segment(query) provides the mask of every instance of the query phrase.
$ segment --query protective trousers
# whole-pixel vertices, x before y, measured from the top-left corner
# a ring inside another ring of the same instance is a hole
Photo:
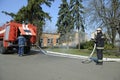
[[[103,62],[103,49],[97,49],[97,54],[98,62]]]

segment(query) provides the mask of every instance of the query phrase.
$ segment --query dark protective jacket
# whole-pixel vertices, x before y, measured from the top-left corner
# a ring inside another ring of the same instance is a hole
[[[104,34],[103,36],[102,32],[98,33],[97,33],[95,41],[96,41],[96,45],[97,49],[104,49]]]
[[[26,41],[25,37],[21,36],[19,36],[18,39],[18,45],[21,46],[25,46]]]

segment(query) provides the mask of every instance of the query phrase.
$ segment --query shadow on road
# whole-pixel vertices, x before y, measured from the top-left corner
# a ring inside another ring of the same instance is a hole
[[[31,50],[29,53],[26,53],[22,56],[28,56],[40,54],[44,54],[40,51]],[[13,51],[9,51],[3,54],[1,55],[18,55],[18,53]]]

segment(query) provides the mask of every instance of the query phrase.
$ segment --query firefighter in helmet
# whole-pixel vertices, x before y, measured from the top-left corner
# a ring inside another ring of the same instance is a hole
[[[102,32],[102,29],[101,28],[97,28],[97,34],[95,38],[96,47],[97,53],[97,63],[95,64],[100,65],[104,64],[103,63],[103,56],[104,42],[104,36]]]
[[[19,47],[18,52],[19,56],[23,56],[24,52],[24,48],[26,43],[26,39],[20,32],[20,36],[18,38],[18,45]]]

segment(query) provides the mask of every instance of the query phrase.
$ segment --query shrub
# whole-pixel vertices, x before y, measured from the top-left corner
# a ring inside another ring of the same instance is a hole
[[[92,50],[94,46],[94,42],[92,41],[86,41],[88,42],[81,43],[80,46],[81,49],[85,49]],[[105,50],[109,50],[113,49],[113,45],[111,44],[105,43],[105,47],[104,45]],[[75,47],[78,48],[78,45]]]
[[[113,45],[111,44],[105,44],[104,49],[107,50],[112,50],[113,49]]]
[[[88,42],[81,43],[80,46],[81,49],[91,49],[89,50],[93,49],[94,43],[93,41],[86,41]],[[78,45],[75,47],[78,48]]]

